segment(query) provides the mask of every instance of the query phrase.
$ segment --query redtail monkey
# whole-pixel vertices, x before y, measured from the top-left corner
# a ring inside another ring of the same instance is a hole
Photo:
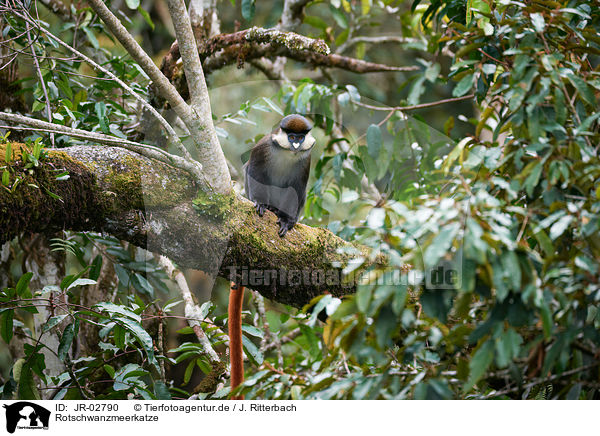
[[[252,149],[249,160],[244,168],[245,180],[245,189],[247,197],[255,203],[257,213],[262,217],[266,209],[278,215],[279,236],[283,237],[297,222],[305,204],[306,190],[310,168],[311,151],[315,143],[315,139],[311,134],[312,125],[304,116],[293,114],[283,118],[275,131],[263,137]],[[231,390],[243,382],[243,356],[241,322],[241,316],[244,288],[232,282],[229,300],[229,326],[231,377]],[[242,395],[232,399],[243,399]]]

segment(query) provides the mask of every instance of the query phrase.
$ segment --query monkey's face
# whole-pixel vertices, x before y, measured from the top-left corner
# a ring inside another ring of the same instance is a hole
[[[296,153],[310,150],[314,145],[316,140],[315,139],[310,132],[305,133],[303,132],[287,132],[280,128],[273,136],[274,141],[279,147]]]

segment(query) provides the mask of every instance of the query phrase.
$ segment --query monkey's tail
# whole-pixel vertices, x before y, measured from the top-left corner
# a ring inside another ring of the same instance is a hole
[[[230,382],[232,390],[242,383],[244,380],[243,355],[241,319],[243,298],[244,292],[244,287],[231,282],[231,287],[229,296],[228,319],[228,326],[230,358]],[[240,400],[245,399],[243,395],[231,397],[233,399]]]

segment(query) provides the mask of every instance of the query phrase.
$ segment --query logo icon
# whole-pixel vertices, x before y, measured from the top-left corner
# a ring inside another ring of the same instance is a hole
[[[43,407],[34,403],[23,401],[8,405],[4,405],[6,417],[6,428],[9,433],[14,433],[16,428],[23,429],[48,429],[49,421],[51,412]]]

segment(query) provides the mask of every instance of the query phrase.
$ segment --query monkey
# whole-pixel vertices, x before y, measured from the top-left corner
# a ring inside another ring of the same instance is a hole
[[[278,233],[280,237],[284,237],[286,233],[294,227],[304,207],[306,196],[306,190],[310,169],[311,151],[316,141],[310,132],[312,128],[311,123],[303,116],[296,114],[285,116],[281,121],[279,127],[272,133],[263,137],[252,149],[249,160],[244,167],[245,179],[245,189],[247,197],[254,202],[258,215],[262,217],[266,209],[274,212],[278,218],[279,229]]]
[[[297,222],[305,204],[306,188],[310,170],[311,151],[316,141],[310,132],[313,126],[304,116],[293,114],[283,118],[275,131],[263,137],[252,149],[249,160],[244,167],[246,196],[255,203],[257,213],[262,217],[266,209],[278,215],[279,236],[283,237]],[[230,385],[232,391],[243,382],[243,353],[241,321],[244,287],[231,281],[228,314],[228,329],[230,348]],[[234,399],[244,399],[243,394],[230,397]]]

